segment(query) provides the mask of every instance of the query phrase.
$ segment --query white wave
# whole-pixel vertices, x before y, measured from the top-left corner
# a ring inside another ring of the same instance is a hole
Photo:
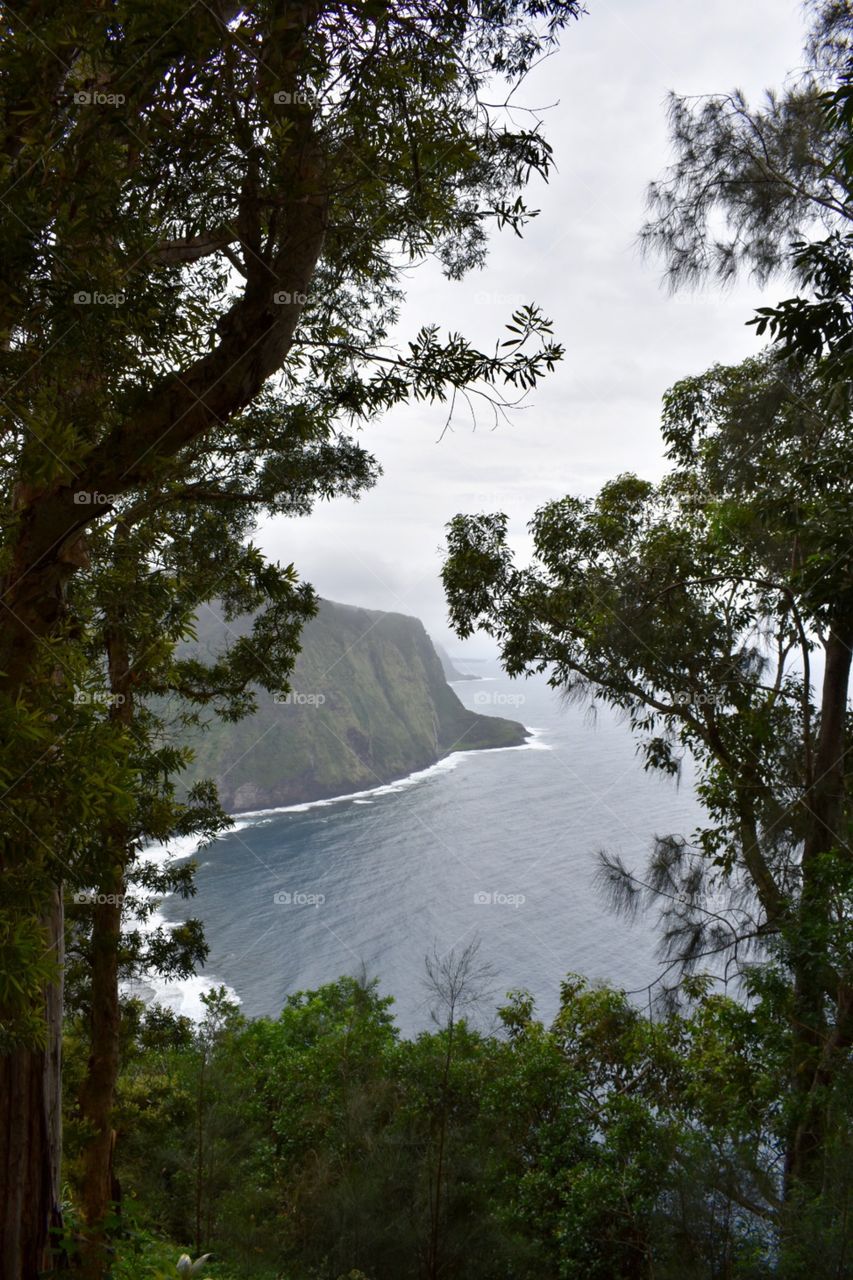
[[[431,765],[394,781],[365,790],[292,805],[239,813],[235,815],[233,825],[220,833],[215,841],[251,826],[267,825],[277,814],[300,813],[347,802],[369,806],[375,797],[400,793],[429,779],[455,770],[464,759],[503,751],[548,750],[553,749],[539,740],[543,730],[530,727],[528,740],[516,746],[454,752]],[[230,998],[240,1003],[236,992],[210,975],[198,974],[181,981],[169,982],[154,978],[125,984],[125,989],[151,1003],[156,1002],[201,1022],[205,1011],[200,997],[221,985],[225,985]],[[197,836],[187,836],[143,848],[139,858],[161,866],[193,856],[202,846],[206,848],[211,842],[204,842]],[[140,925],[145,931],[150,932],[168,923],[158,909]]]
[[[397,793],[419,784],[434,776],[454,770],[464,759],[500,752],[530,750],[551,750],[552,748],[538,740],[543,730],[530,728],[530,739],[519,745],[452,752],[432,765],[390,782],[368,789],[296,804],[240,813],[240,819],[250,819],[252,826],[263,814],[268,822],[272,816],[285,813],[300,813],[315,809],[348,802],[359,804],[369,804],[374,797]]]
[[[456,767],[462,757],[474,753],[464,752],[454,752],[428,767],[387,783],[371,788],[330,797],[260,810],[241,812],[240,818],[256,819],[262,815],[267,816],[285,813],[300,813],[346,802],[369,803],[373,797],[397,793],[440,773],[448,772]]]
[[[246,812],[232,816],[232,825],[225,829],[211,840],[204,840],[198,835],[191,835],[172,838],[161,844],[150,844],[140,851],[140,859],[162,865],[172,861],[178,861],[193,856],[202,848],[206,848],[223,837],[251,826],[265,824],[272,819],[261,816],[272,811],[257,811],[256,814]]]
[[[154,976],[122,983],[122,991],[129,995],[138,997],[148,1004],[158,1003],[198,1022],[203,1020],[206,1011],[200,996],[224,985],[229,998],[240,1004],[239,995],[229,986],[219,981],[212,975],[195,974],[186,979],[170,981]],[[140,861],[152,863],[160,867],[191,857],[202,847],[207,848],[211,842],[205,841],[197,835],[174,838],[163,844],[150,844],[139,852]],[[168,927],[169,923],[158,909],[145,919],[131,921],[145,933],[152,933],[161,927]],[[241,818],[229,830],[241,829],[253,824]]]
[[[526,742],[513,746],[480,749],[475,751],[459,753],[461,755],[473,756],[500,752],[532,750],[553,750],[551,746],[543,742],[539,741],[540,735],[544,734],[544,730],[527,726],[527,731],[530,736]]]
[[[224,987],[228,998],[237,1003],[241,1003],[239,996],[230,986],[205,975],[197,974],[180,981],[167,982],[154,978],[132,981],[123,984],[123,990],[128,994],[141,999],[147,1004],[157,1004],[170,1008],[177,1014],[191,1018],[195,1022],[203,1021],[206,1011],[201,997],[220,987]]]

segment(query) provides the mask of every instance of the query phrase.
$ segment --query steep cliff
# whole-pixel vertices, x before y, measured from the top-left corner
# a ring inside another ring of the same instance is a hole
[[[396,613],[382,613],[325,601],[303,633],[303,647],[291,680],[292,692],[281,702],[260,691],[256,714],[237,724],[215,722],[192,744],[197,754],[191,777],[215,776],[224,806],[232,812],[297,803],[371,788],[432,764],[450,752],[522,745],[528,733],[519,722],[468,712],[446,682],[442,664],[420,620]],[[199,648],[209,653],[226,643],[228,633],[204,610],[199,624]]]
[[[480,679],[477,675],[459,670],[448,653],[440,644],[433,642],[434,647],[441,663],[445,679],[449,682],[474,681]]]

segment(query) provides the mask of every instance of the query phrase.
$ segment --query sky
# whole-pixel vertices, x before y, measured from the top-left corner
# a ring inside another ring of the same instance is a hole
[[[644,218],[646,185],[662,174],[670,156],[665,109],[667,92],[692,95],[742,89],[753,102],[801,64],[805,15],[799,0],[587,0],[588,14],[565,31],[561,48],[527,80],[522,104],[548,108],[544,127],[556,157],[549,184],[532,183],[525,203],[541,210],[520,241],[509,229],[494,236],[487,266],[457,282],[446,281],[430,264],[411,273],[401,327],[407,334],[430,322],[457,331],[490,350],[516,306],[535,301],[554,322],[555,336],[567,348],[562,364],[497,429],[484,409],[476,425],[461,411],[445,434],[446,406],[402,406],[360,433],[362,442],[385,469],[376,488],[358,501],[343,498],[318,506],[309,518],[271,520],[256,537],[267,555],[294,566],[326,599],[419,616],[435,639],[459,656],[487,657],[492,645],[484,636],[460,643],[449,629],[440,576],[446,522],[459,511],[503,510],[509,515],[512,540],[522,558],[527,550],[526,524],[538,505],[567,494],[592,495],[609,478],[629,470],[655,481],[666,470],[659,429],[661,396],[673,382],[718,363],[737,363],[761,345],[746,324],[757,305],[784,297],[784,282],[776,281],[763,293],[747,280],[724,292],[718,286],[672,295],[661,285],[662,262],[641,258],[635,242]]]

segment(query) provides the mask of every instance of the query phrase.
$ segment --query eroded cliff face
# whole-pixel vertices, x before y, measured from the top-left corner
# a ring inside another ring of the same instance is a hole
[[[216,721],[193,745],[197,756],[189,778],[215,777],[223,806],[232,812],[298,803],[368,789],[429,766],[450,752],[522,745],[528,732],[519,722],[468,712],[446,682],[442,664],[421,622],[413,617],[367,610],[324,601],[318,614],[304,629],[302,650],[291,681],[292,693],[279,702],[260,690],[256,714],[234,725]],[[208,652],[227,643],[227,632],[201,618],[199,645]]]

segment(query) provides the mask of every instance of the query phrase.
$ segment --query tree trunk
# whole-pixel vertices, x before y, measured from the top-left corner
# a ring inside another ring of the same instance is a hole
[[[808,824],[802,859],[802,889],[796,936],[793,940],[794,1014],[793,1084],[796,1102],[795,1115],[786,1155],[785,1198],[790,1205],[800,1192],[811,1197],[821,1192],[824,1172],[825,1101],[820,1094],[833,1079],[838,1051],[849,1039],[849,1029],[843,1026],[849,1002],[843,991],[835,992],[837,1026],[832,1031],[826,1023],[827,967],[819,937],[829,924],[826,888],[822,882],[820,858],[842,843],[841,823],[845,812],[845,768],[847,697],[850,674],[853,628],[833,627],[827,640],[820,723],[814,767],[816,776],[807,794]]]
[[[32,1280],[52,1268],[54,1243],[50,1233],[61,1229],[60,1184],[61,1141],[61,1083],[62,977],[45,991],[46,1042],[43,1049],[19,1049],[0,1058],[0,1108],[4,1137],[0,1150],[0,1272],[5,1280]],[[54,949],[60,966],[64,958],[64,919],[61,887],[55,887],[44,925],[48,946]]]
[[[106,1269],[106,1220],[113,1203],[113,1140],[112,1111],[119,1067],[120,1015],[118,980],[118,954],[121,925],[121,905],[125,879],[116,868],[114,874],[103,879],[100,896],[115,900],[95,903],[92,934],[91,1025],[91,1049],[87,1071],[80,1093],[80,1112],[91,1133],[84,1154],[82,1207],[86,1230],[82,1253],[82,1273],[94,1280],[98,1280]]]
[[[196,1256],[200,1255],[202,1247],[201,1219],[204,1182],[204,1161],[205,1157],[204,1142],[205,1080],[205,1074],[207,1052],[206,1047],[202,1045],[197,1096],[197,1141],[195,1183],[195,1218],[194,1251]]]
[[[58,965],[58,978],[43,991],[44,1043],[42,1048],[18,1048],[0,1057],[0,1274],[4,1280],[27,1280],[51,1269],[52,1247],[51,1232],[57,1233],[63,1227],[60,1203],[61,1123],[61,1057],[63,1004],[64,920],[62,882],[52,885],[40,923],[47,949]],[[32,636],[22,640],[28,626],[26,604],[18,615],[14,600],[16,589],[26,593],[29,586],[22,565],[23,554],[19,546],[9,570],[0,583],[5,608],[0,635],[0,696],[12,703],[24,694],[35,665]],[[66,569],[73,558],[59,552],[53,572],[44,580],[42,607],[50,628],[61,613]],[[4,869],[32,861],[40,873],[43,859],[40,845],[22,849],[7,838],[0,861]],[[10,508],[17,514],[34,498],[32,487],[20,482],[14,486]]]
[[[102,433],[86,460],[85,472],[72,484],[54,483],[46,489],[20,482],[11,501],[18,525],[6,577],[0,583],[5,608],[0,629],[0,697],[29,700],[32,677],[43,657],[43,641],[55,634],[64,612],[65,591],[71,576],[86,564],[86,528],[102,511],[79,501],[79,493],[125,494],[143,488],[184,450],[249,405],[287,357],[324,243],[329,203],[322,148],[307,118],[287,148],[294,169],[286,188],[295,214],[286,218],[266,261],[253,262],[251,283],[220,320],[218,344],[149,391],[133,417]],[[58,1188],[60,1137],[59,1065],[61,1040],[62,988],[59,982],[44,992],[48,1034],[44,1051],[18,1050],[0,1061],[0,1119],[6,1128],[0,1154],[0,1257],[3,1280],[35,1277],[45,1259],[49,1227],[59,1222]],[[48,928],[48,944],[59,956],[63,940],[61,885],[56,884]],[[280,84],[297,89],[297,58],[277,34],[276,43],[288,56]],[[308,6],[294,40],[299,41],[313,10]],[[285,291],[293,300],[280,306],[274,298]]]
[[[107,864],[100,878],[98,900],[94,905],[91,937],[90,1054],[79,1100],[81,1114],[91,1133],[84,1154],[82,1205],[86,1229],[82,1250],[82,1271],[88,1280],[98,1280],[107,1271],[108,1255],[107,1219],[114,1205],[114,1135],[112,1116],[120,1062],[119,952],[130,833],[119,823],[109,834],[106,852]],[[111,697],[110,717],[116,724],[129,728],[133,722],[134,706],[128,643],[120,616],[108,620],[105,639]],[[116,551],[119,556],[126,538],[127,527],[120,522],[115,535]]]
[[[446,1137],[448,1117],[448,1089],[453,1047],[454,1022],[452,1014],[447,1027],[447,1043],[441,1085],[441,1094],[438,1149],[434,1189],[432,1193],[430,1238],[428,1251],[427,1274],[429,1280],[437,1280],[441,1270],[440,1259],[440,1235]]]

